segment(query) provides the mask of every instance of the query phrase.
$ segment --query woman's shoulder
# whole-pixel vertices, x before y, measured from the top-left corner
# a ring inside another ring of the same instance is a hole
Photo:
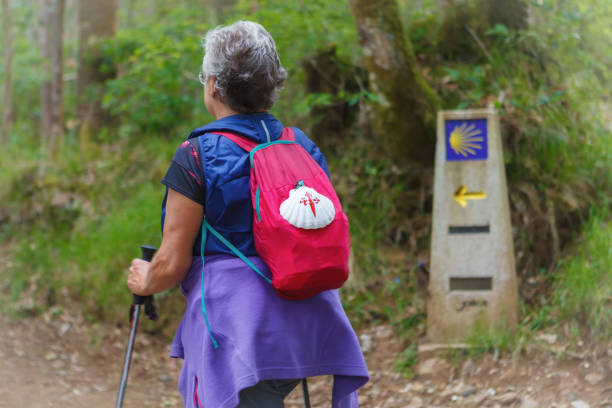
[[[329,176],[329,170],[324,156],[315,143],[300,129],[296,127],[291,127],[294,133],[295,137],[295,141],[301,145],[313,158],[324,170]]]
[[[318,149],[316,145],[300,128],[291,126],[290,128],[294,131],[295,141],[304,147],[309,152],[313,149]]]

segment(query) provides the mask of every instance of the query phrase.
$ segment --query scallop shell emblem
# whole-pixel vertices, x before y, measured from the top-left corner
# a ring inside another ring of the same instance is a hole
[[[322,228],[330,224],[335,219],[335,210],[332,201],[328,198],[320,194],[314,189],[302,185],[294,189],[290,190],[288,198],[280,205],[280,213],[282,217],[295,227],[305,229],[317,229]]]

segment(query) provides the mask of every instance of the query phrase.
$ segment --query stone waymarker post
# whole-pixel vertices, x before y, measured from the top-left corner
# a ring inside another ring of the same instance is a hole
[[[518,319],[518,294],[505,172],[498,117],[494,110],[472,110],[468,111],[441,111],[438,115],[437,143],[435,161],[434,194],[428,310],[428,338],[433,342],[455,342],[463,340],[477,322],[493,327],[504,326],[515,327]]]

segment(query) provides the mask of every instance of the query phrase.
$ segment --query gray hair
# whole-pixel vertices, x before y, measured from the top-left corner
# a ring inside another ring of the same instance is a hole
[[[275,102],[287,76],[287,72],[281,65],[274,41],[268,32],[260,24],[249,21],[239,21],[226,27],[218,27],[208,32],[203,40],[205,53],[202,65],[202,70],[206,77],[216,76],[215,89],[223,102],[236,112],[247,113],[269,110]]]

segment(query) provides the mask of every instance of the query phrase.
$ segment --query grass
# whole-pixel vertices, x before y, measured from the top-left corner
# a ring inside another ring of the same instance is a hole
[[[415,376],[414,368],[418,362],[418,347],[416,344],[412,344],[401,352],[396,360],[395,367],[396,371],[400,372],[403,376],[407,378],[411,378]]]
[[[160,206],[164,190],[159,181],[176,142],[151,140],[137,149],[130,149],[122,143],[106,145],[94,145],[85,150],[76,146],[67,146],[59,159],[53,160],[27,145],[16,165],[1,174],[0,197],[7,205],[0,209],[0,219],[5,218],[0,234],[0,239],[11,250],[9,266],[2,271],[0,290],[6,294],[3,309],[29,314],[75,299],[85,313],[93,317],[112,320],[129,301],[129,292],[125,286],[126,269],[131,259],[140,256],[139,245],[146,244],[158,245],[160,240]],[[0,159],[5,159],[16,153],[7,148]]]
[[[8,271],[8,278],[12,300],[18,302],[28,287],[37,287],[41,289],[45,300],[39,298],[37,303],[39,307],[51,306],[64,296],[80,300],[86,310],[102,318],[114,316],[117,311],[115,306],[128,304],[130,297],[125,285],[126,270],[130,259],[140,256],[138,245],[147,243],[158,245],[160,239],[159,224],[159,203],[161,199],[159,188],[150,184],[145,184],[131,197],[120,204],[121,211],[114,211],[107,215],[90,218],[79,222],[74,230],[62,232],[33,228],[26,238],[22,237],[14,252],[15,267]],[[29,295],[40,297],[40,293]]]
[[[612,335],[612,223],[609,219],[607,210],[592,214],[585,228],[585,232],[579,240],[575,253],[570,257],[560,263],[556,275],[556,286],[552,303],[559,315],[560,320],[564,321],[578,328],[582,336],[591,336],[601,339],[609,339]]]

